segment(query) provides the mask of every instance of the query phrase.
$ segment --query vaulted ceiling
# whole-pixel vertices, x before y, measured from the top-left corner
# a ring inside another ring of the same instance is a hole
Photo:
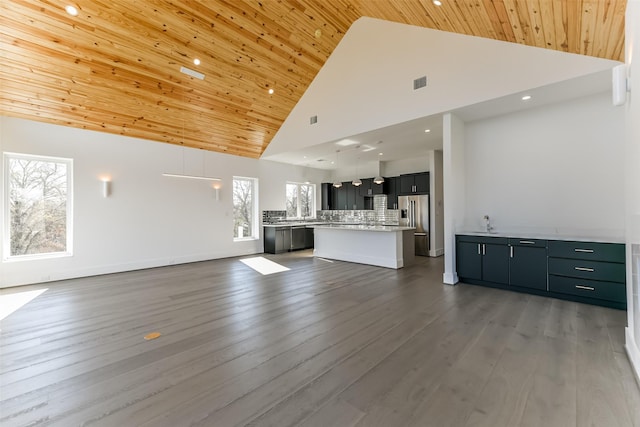
[[[627,0],[443,0],[439,7],[430,0],[122,0],[4,0],[0,2],[0,114],[68,126],[130,136],[254,158],[259,157],[353,22],[363,16],[614,60],[624,60],[624,17]],[[204,74],[203,81],[180,72],[182,66]],[[65,13],[65,6],[71,4],[80,12],[75,17]]]

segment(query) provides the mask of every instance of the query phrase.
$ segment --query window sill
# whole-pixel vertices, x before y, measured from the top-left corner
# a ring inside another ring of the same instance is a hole
[[[74,255],[70,252],[63,252],[59,253],[37,254],[32,255],[10,256],[3,259],[3,262],[7,263],[28,261],[32,261],[53,259],[60,258],[71,257]]]

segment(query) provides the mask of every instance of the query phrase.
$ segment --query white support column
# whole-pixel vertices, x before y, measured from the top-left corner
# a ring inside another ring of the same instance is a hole
[[[465,172],[464,149],[464,122],[453,114],[448,113],[443,116],[443,170],[444,210],[444,244],[445,266],[443,277],[443,283],[454,285],[459,281],[456,271],[455,242],[455,231],[463,226],[465,214]]]

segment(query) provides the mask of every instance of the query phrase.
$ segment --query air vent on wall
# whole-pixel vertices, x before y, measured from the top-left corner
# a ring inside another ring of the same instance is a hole
[[[413,81],[413,89],[416,90],[427,86],[427,77],[425,76],[418,78]]]
[[[317,123],[317,115],[315,115],[310,117],[310,124],[312,125]]]

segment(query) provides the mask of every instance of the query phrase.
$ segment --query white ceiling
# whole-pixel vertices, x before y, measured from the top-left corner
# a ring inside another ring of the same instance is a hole
[[[611,69],[617,62],[503,42],[374,20],[364,20],[354,24],[287,119],[261,158],[270,160],[322,169],[336,170],[336,150],[341,150],[338,156],[340,169],[355,163],[401,160],[427,156],[427,151],[442,148],[442,115],[450,111],[466,122],[520,111],[611,90]],[[406,81],[419,76],[426,72],[429,80],[428,87],[417,91],[404,90]],[[428,48],[399,53],[388,39],[393,39],[406,50],[417,45]],[[372,37],[385,35],[386,51]],[[309,116],[318,114],[318,124],[309,126]],[[388,57],[393,65],[381,64],[380,57]],[[392,121],[397,123],[377,128],[372,127]],[[521,100],[525,93],[533,97],[527,101]],[[355,132],[347,131],[367,128],[371,130]],[[461,67],[467,74],[460,74]]]

